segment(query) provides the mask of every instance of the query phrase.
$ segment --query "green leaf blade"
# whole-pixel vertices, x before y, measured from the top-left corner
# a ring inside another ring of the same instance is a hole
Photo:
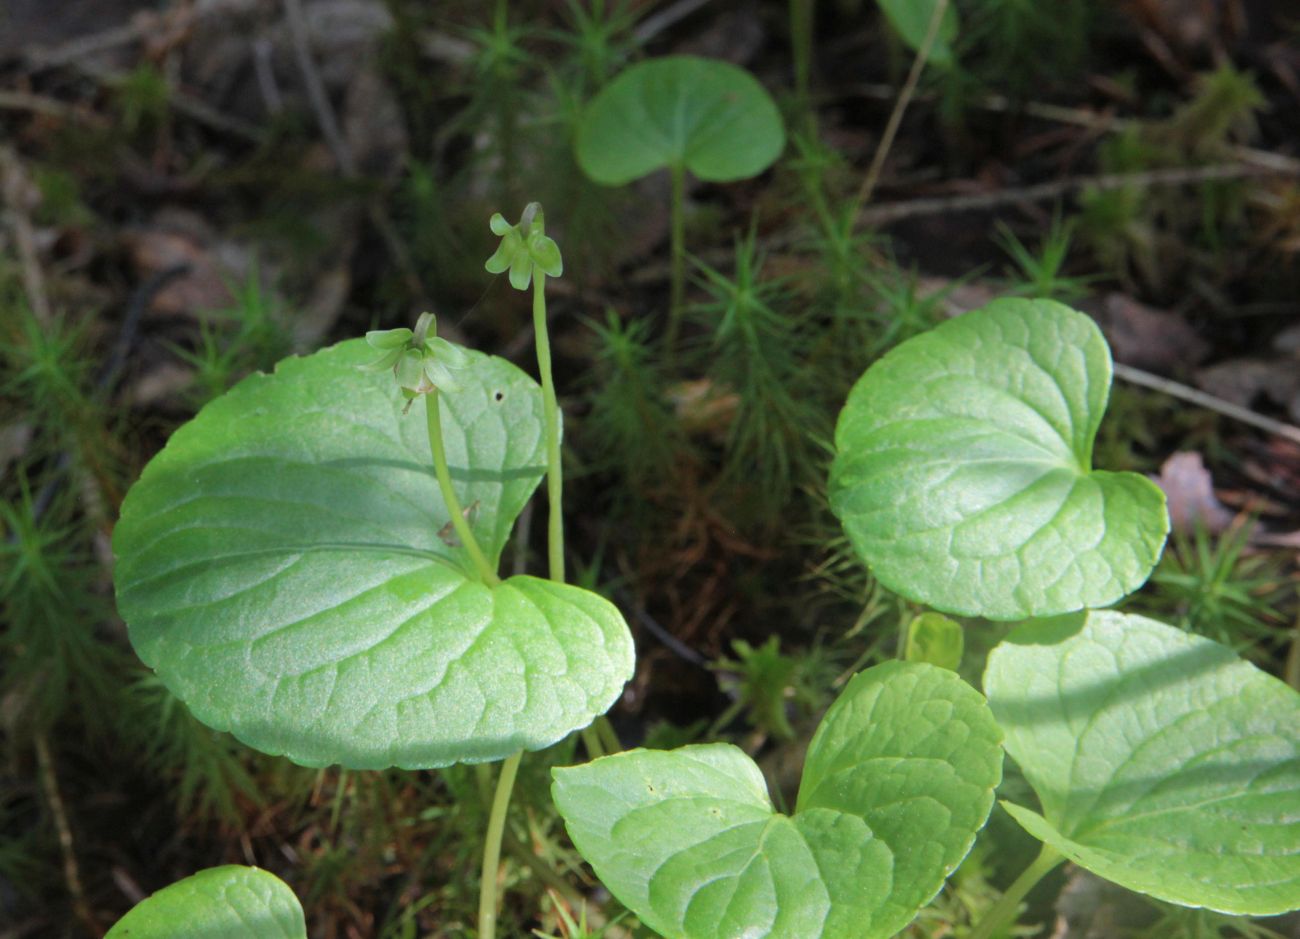
[[[711,939],[742,935],[793,937],[890,937],[907,924],[964,857],[990,810],[1001,767],[1000,735],[980,695],[949,672],[928,665],[895,662],[857,675],[830,710],[813,740],[794,817],[774,813],[758,768],[732,745],[698,745],[670,752],[631,751],[581,766],[555,770],[553,794],[575,844],[608,887],[648,925],[666,936]]]
[[[839,418],[830,484],[831,502],[856,550],[886,587],[947,612],[1004,619],[1051,615],[1113,602],[1142,584],[1157,560],[1169,525],[1162,494],[1152,482],[1136,475],[1090,471],[1092,444],[1107,402],[1111,373],[1109,349],[1089,318],[1050,301],[1000,300],[902,344],[874,364],[855,385]]]
[[[1040,797],[1043,815],[1018,806],[1006,806],[1025,828],[1081,865],[1124,886],[1175,903],[1237,914],[1270,915],[1300,906],[1300,694],[1244,662],[1224,646],[1139,616],[1095,612],[1018,629],[991,654],[984,682],[995,714],[1007,733],[1007,747]]]
[[[591,101],[578,129],[577,158],[585,174],[604,185],[623,185],[659,169],[681,165],[703,180],[721,182],[753,177],[771,165],[784,147],[785,133],[778,109],[764,88],[748,72],[726,62],[689,56],[668,56],[639,63],[623,71]]]
[[[307,933],[303,912],[298,900],[286,884],[270,873],[254,868],[231,865],[205,870],[172,884],[140,902],[109,930],[106,939],[172,939],[178,935],[189,939],[306,939]]]
[[[890,23],[907,45],[914,51],[919,51],[929,30],[929,26],[939,0],[877,0],[879,6]],[[959,27],[958,15],[955,3],[949,3],[929,54],[929,61],[938,66],[949,66],[954,60],[952,45],[956,39]]]
[[[391,376],[367,374],[354,367],[371,353],[359,339],[282,365],[273,376],[253,376],[176,433],[128,496],[114,537],[118,604],[137,652],[202,721],[264,751],[316,766],[339,762],[354,768],[423,767],[495,759],[550,743],[606,710],[631,672],[631,640],[619,611],[593,593],[516,577],[494,590],[472,577],[473,565],[444,532],[450,520],[431,470],[426,421],[402,414],[404,402]],[[529,377],[503,361],[471,353],[462,392],[441,396],[448,463],[480,544],[494,562],[543,472],[540,393]]]

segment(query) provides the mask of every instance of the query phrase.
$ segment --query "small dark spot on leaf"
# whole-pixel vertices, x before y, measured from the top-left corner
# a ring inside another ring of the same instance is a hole
[[[502,401],[504,398],[504,393],[498,390],[494,394],[494,400],[498,402]]]

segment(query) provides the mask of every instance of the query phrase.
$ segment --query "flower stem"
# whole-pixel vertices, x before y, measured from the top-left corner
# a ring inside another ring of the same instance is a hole
[[[548,526],[548,557],[550,580],[563,583],[565,579],[563,508],[563,479],[559,422],[559,409],[554,386],[544,290],[545,275],[538,269],[534,277],[533,314],[537,355],[543,395],[547,459],[547,488],[549,509]]]
[[[1064,860],[1064,856],[1045,843],[1038,857],[1012,884],[999,900],[985,914],[969,935],[967,939],[989,939],[1013,923],[1023,899],[1042,878]]]
[[[665,342],[667,355],[670,360],[674,356],[684,296],[685,232],[684,212],[685,190],[685,168],[680,162],[670,166],[671,184],[671,288],[669,318]]]
[[[855,219],[861,214],[863,208],[871,197],[898,129],[940,33],[950,0],[937,0],[924,36],[903,87],[890,115],[870,166],[855,200],[853,215]]]
[[[429,440],[435,471],[443,500],[451,516],[451,522],[456,533],[475,566],[481,579],[492,588],[501,582],[481,549],[466,518],[453,486],[447,462],[440,418],[439,392],[435,390],[424,396]]]
[[[505,759],[502,765],[495,792],[486,835],[481,878],[478,923],[479,939],[495,939],[497,893],[496,887],[506,815],[514,783],[522,756],[521,750]]]

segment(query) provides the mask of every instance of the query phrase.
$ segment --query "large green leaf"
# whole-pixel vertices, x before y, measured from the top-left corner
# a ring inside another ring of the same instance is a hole
[[[1052,615],[1112,603],[1143,584],[1157,560],[1169,526],[1162,492],[1144,476],[1091,470],[1092,445],[1110,393],[1111,359],[1103,337],[1089,318],[1055,302],[1006,299],[960,317],[901,344],[870,367],[851,392],[836,428],[836,454],[830,478],[831,503],[852,543],[880,581],[897,592],[945,611],[1003,619]]]
[[[794,816],[774,812],[760,770],[741,750],[726,744],[698,745],[667,752],[635,750],[554,772],[553,795],[573,841],[608,888],[651,928],[673,939],[728,939],[739,936],[884,939],[900,931],[935,894],[965,856],[988,815],[1001,773],[1000,734],[981,696],[949,671],[924,664],[891,662],[858,674],[829,710],[810,745]]]
[[[774,163],[786,141],[781,117],[769,94],[748,72],[726,62],[689,56],[670,56],[637,63],[624,71],[592,99],[582,118],[577,135],[577,157],[582,170],[595,181],[607,185],[623,185],[660,168],[681,165],[704,181],[729,181],[755,176]]]
[[[426,767],[492,759],[550,744],[608,708],[632,671],[630,633],[617,609],[593,593],[528,577],[512,577],[494,589],[481,582],[451,533],[431,463],[422,399],[404,416],[405,402],[390,374],[360,371],[375,352],[357,339],[307,357],[285,360],[273,375],[251,376],[179,430],[130,491],[114,536],[118,604],[137,652],[202,721],[264,751],[310,765]],[[543,473],[542,404],[537,383],[504,360],[473,353],[455,394],[439,394],[450,471],[484,552],[496,561],[515,520]]]
[[[1082,866],[1121,885],[1174,903],[1240,914],[1267,915],[1300,908],[1300,694],[1242,660],[1225,646],[1142,617],[1104,611],[1021,627],[991,653],[984,681],[990,704],[1007,737],[1006,746],[1041,799],[1042,814],[1012,804],[1006,807],[1027,830]]]
[[[255,868],[232,865],[207,869],[168,886],[137,904],[108,933],[106,939],[295,939],[306,939],[307,933],[302,908],[290,888],[272,874]]]
[[[914,50],[919,50],[923,43],[938,4],[938,0],[877,0],[879,6],[891,24],[906,44]],[[956,38],[959,24],[956,4],[950,1],[945,12],[929,54],[929,61],[937,65],[949,65],[953,60],[952,44]]]

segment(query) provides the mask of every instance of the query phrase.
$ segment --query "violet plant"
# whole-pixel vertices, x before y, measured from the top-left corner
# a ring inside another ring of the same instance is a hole
[[[755,762],[727,743],[623,752],[553,771],[553,797],[574,843],[612,893],[648,927],[671,939],[886,939],[907,926],[966,857],[993,808],[1007,752],[1036,793],[1035,803],[1002,805],[1042,846],[1041,853],[969,934],[976,939],[1006,934],[1028,889],[1066,858],[1117,884],[1176,904],[1261,916],[1300,909],[1300,694],[1213,642],[1148,619],[1103,609],[1142,585],[1158,559],[1169,526],[1162,493],[1144,477],[1093,469],[1092,445],[1111,387],[1110,350],[1089,318],[1052,301],[1001,300],[901,344],[866,370],[838,418],[830,501],[860,556],[891,589],[934,608],[909,625],[906,658],[870,667],[849,681],[810,741],[794,813],[777,812]],[[487,265],[534,294],[541,386],[509,364],[441,341],[432,319],[281,363],[275,374],[250,377],[176,433],[129,494],[115,538],[119,602],[138,653],[202,720],[260,749],[310,765],[427,767],[505,759],[486,840],[479,936],[493,936],[500,827],[519,755],[582,728],[610,705],[631,673],[633,647],[621,614],[600,596],[563,583],[558,411],[550,375],[543,278],[561,273],[561,259],[534,204],[517,226],[492,218],[503,245]],[[260,870],[224,867],[199,873],[145,900],[113,929],[113,938],[174,935],[179,923],[211,922],[211,936],[305,937],[302,912],[286,886]],[[548,476],[550,579],[497,576],[496,566],[513,522],[543,475]],[[981,693],[957,676],[962,628],[943,612],[1022,622],[990,653]],[[426,421],[406,415],[422,397]]]

